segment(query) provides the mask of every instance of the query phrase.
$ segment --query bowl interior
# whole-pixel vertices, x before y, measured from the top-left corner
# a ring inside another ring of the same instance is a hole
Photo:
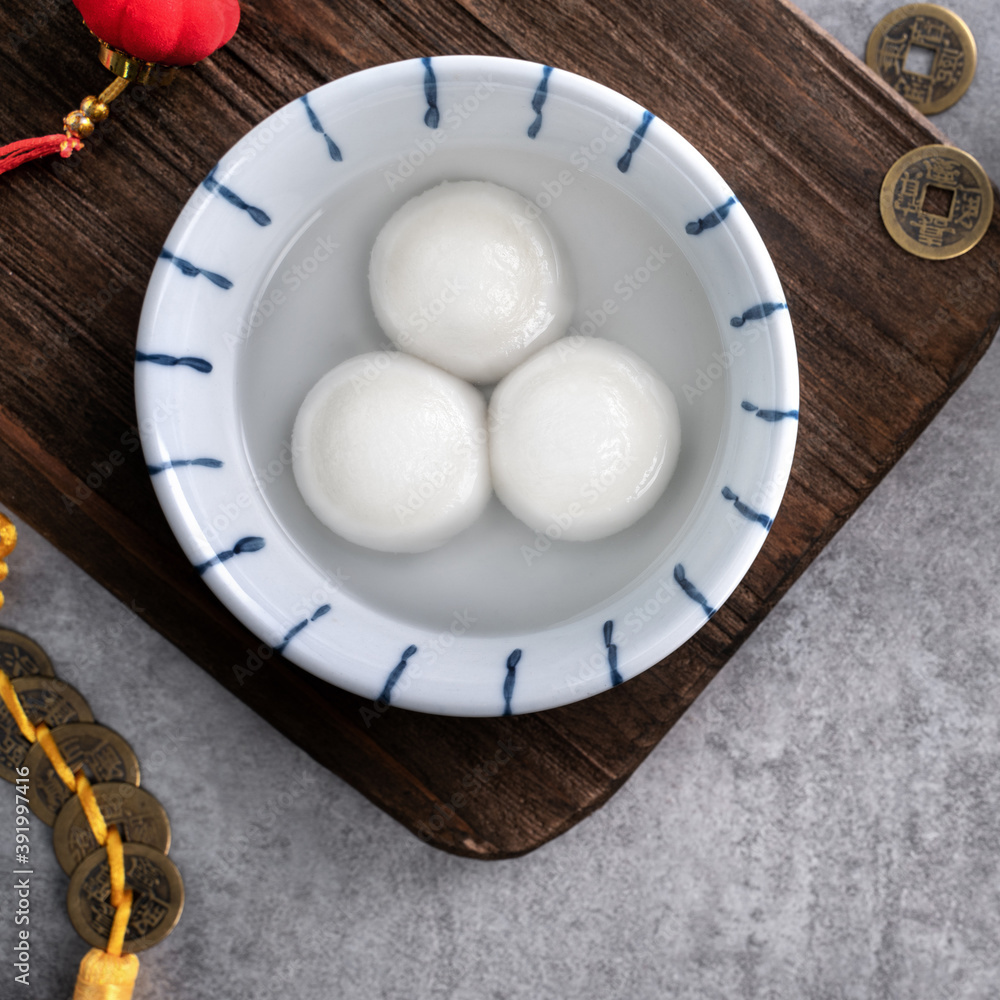
[[[662,375],[680,401],[683,445],[680,462],[667,491],[650,514],[619,534],[588,544],[543,540],[493,498],[486,516],[439,549],[415,555],[384,554],[353,545],[326,529],[306,507],[291,475],[265,473],[289,446],[292,423],[302,400],[319,375],[356,354],[390,347],[375,319],[368,294],[367,267],[370,249],[385,219],[412,195],[446,179],[488,179],[534,199],[564,167],[555,157],[502,145],[490,146],[458,141],[437,151],[410,184],[389,191],[384,175],[397,164],[390,160],[325,194],[308,226],[281,251],[257,303],[278,301],[247,339],[240,358],[238,404],[248,465],[257,471],[260,490],[280,528],[319,571],[347,575],[346,588],[385,614],[432,628],[446,627],[455,608],[470,609],[482,631],[514,632],[544,628],[591,612],[647,570],[682,533],[707,483],[721,440],[724,389],[684,403],[683,384],[723,346],[708,299],[692,268],[661,224],[641,205],[608,181],[586,176],[574,180],[543,214],[544,222],[560,243],[579,291],[569,334],[591,331],[633,349]],[[317,255],[326,257],[306,274],[304,263]]]

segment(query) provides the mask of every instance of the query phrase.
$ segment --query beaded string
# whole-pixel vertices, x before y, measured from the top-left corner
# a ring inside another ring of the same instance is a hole
[[[29,161],[58,153],[63,158],[67,158],[74,152],[84,149],[83,139],[93,134],[96,124],[108,118],[109,110],[107,106],[127,87],[127,81],[117,77],[99,96],[87,96],[81,104],[80,108],[69,113],[63,120],[64,133],[14,141],[0,148],[0,174],[13,169]]]
[[[136,954],[123,955],[122,950],[132,908],[133,892],[125,884],[124,856],[120,832],[117,826],[107,824],[88,779],[81,769],[74,773],[68,765],[45,722],[34,724],[29,719],[8,675],[0,668],[0,696],[28,743],[39,743],[56,772],[70,791],[78,796],[89,825],[97,843],[105,849],[109,865],[111,892],[110,902],[116,909],[105,950],[92,948],[81,961],[73,1000],[130,1000],[139,970],[139,960]],[[5,559],[17,544],[16,527],[0,512],[0,583],[8,576],[8,568]],[[0,608],[5,599],[0,591]]]
[[[169,83],[179,64],[187,65],[204,59],[229,40],[237,28],[240,14],[238,0],[223,0],[186,4],[171,0],[145,0],[141,3],[113,3],[108,0],[73,0],[94,35],[110,31],[114,37],[98,37],[100,62],[117,77],[98,97],[89,96],[63,119],[63,132],[15,141],[0,147],[0,174],[36,159],[57,154],[64,158],[84,148],[84,141],[109,114],[108,106],[131,81]],[[129,37],[143,40],[144,57],[139,58],[117,47],[119,40]],[[100,24],[100,32],[93,31]]]

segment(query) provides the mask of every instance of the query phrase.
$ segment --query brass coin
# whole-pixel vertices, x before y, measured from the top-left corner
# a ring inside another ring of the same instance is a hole
[[[87,702],[75,688],[55,677],[37,676],[23,676],[12,681],[12,687],[18,697],[31,723],[45,722],[52,728],[72,722],[93,722],[94,718]],[[31,746],[21,733],[15,720],[4,703],[0,701],[0,776],[12,782],[16,779],[15,768],[21,766]]]
[[[138,786],[140,778],[138,761],[132,749],[118,733],[98,723],[69,723],[52,730],[52,737],[72,771],[82,768],[92,782],[125,781]],[[56,772],[40,744],[36,743],[32,746],[25,759],[25,763],[30,769],[28,799],[31,810],[47,825],[53,824],[59,811],[72,794]]]
[[[0,666],[12,680],[19,677],[37,675],[54,676],[55,672],[48,656],[31,638],[13,630],[0,628]]]
[[[122,951],[126,954],[142,951],[156,944],[168,935],[180,918],[184,900],[183,882],[176,865],[161,852],[147,845],[126,842],[123,846],[126,887],[133,891],[132,908]],[[115,910],[110,901],[110,876],[106,851],[102,848],[88,856],[74,871],[70,879],[67,902],[70,919],[80,936],[93,947],[105,948],[110,933]]]
[[[929,259],[945,259],[958,256],[970,250],[980,241],[987,230],[993,215],[993,195],[991,183],[984,169],[973,157],[961,150],[944,145],[928,145],[912,150],[897,160],[886,175],[881,189],[880,204],[882,218],[888,232],[897,243],[912,254]]]
[[[918,3],[905,5],[889,13],[875,26],[867,45],[865,62],[893,88],[924,114],[935,114],[953,105],[968,89],[975,71],[977,56],[975,40],[966,23],[952,11],[935,4]],[[925,65],[917,66],[917,57],[923,55]]]
[[[108,825],[116,824],[124,842],[145,844],[167,854],[169,850],[171,837],[169,821],[165,810],[156,798],[142,788],[123,782],[106,782],[91,786],[97,803]],[[74,795],[61,809],[53,828],[53,841],[57,859],[65,872],[70,875],[84,859],[99,848],[78,796]]]

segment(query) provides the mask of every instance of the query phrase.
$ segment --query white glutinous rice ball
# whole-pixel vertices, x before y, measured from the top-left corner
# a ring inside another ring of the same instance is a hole
[[[470,525],[480,515],[491,494],[484,401],[480,393],[465,382],[418,359],[396,352],[381,351],[354,357],[326,373],[308,393],[298,413],[293,430],[293,469],[296,482],[307,505],[321,522],[347,540],[384,552],[419,552],[434,548]]]
[[[537,349],[564,335],[573,308],[566,267],[546,229],[537,221],[538,210],[520,194],[487,181],[444,182],[405,203],[382,228],[374,244],[369,272],[370,292],[375,314],[384,331],[399,348],[475,383],[494,383]]]
[[[495,491],[507,509],[535,530],[556,538],[578,541],[594,540],[621,531],[649,511],[662,494],[674,470],[680,450],[679,414],[674,396],[660,378],[642,359],[619,345],[597,338],[571,337],[549,345],[502,380],[493,392],[489,413],[491,466]]]

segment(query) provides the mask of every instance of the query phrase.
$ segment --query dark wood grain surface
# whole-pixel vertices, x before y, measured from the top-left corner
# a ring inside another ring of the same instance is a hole
[[[0,178],[0,499],[289,737],[421,837],[446,850],[486,859],[528,852],[578,822],[615,792],[926,425],[984,352],[1000,320],[1000,236],[996,221],[980,247],[961,259],[931,263],[906,255],[884,233],[877,210],[881,177],[899,154],[941,137],[826,35],[781,0],[688,0],[684,3],[488,0],[460,3],[275,0],[244,3],[241,29],[228,47],[163,90],[126,94],[84,153],[65,163],[39,163]],[[715,164],[750,212],[771,251],[789,299],[800,358],[803,418],[789,489],[761,555],[731,599],[687,646],[627,684],[575,706],[518,718],[464,720],[391,710],[365,721],[365,703],[276,658],[239,686],[231,668],[259,643],[216,601],[180,552],[155,501],[135,435],[131,356],[144,287],[172,220],[214,161],[255,123],[304,91],[359,68],[410,56],[482,52],[536,60],[585,74],[630,96],[678,129]],[[0,142],[57,130],[62,116],[109,81],[71,2],[11,0],[0,9]]]

